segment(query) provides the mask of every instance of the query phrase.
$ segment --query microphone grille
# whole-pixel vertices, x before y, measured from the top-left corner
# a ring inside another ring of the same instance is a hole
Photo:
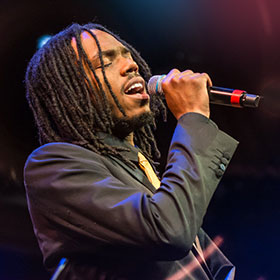
[[[151,77],[148,83],[148,91],[150,95],[155,94],[163,94],[162,88],[161,86],[161,82],[164,78],[167,75],[156,75]]]

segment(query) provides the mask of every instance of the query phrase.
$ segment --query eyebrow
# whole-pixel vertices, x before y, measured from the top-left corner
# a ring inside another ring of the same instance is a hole
[[[119,47],[114,49],[110,49],[105,51],[101,51],[101,55],[103,58],[106,57],[112,59],[114,59],[120,52],[122,56],[123,55],[130,53],[130,50],[127,48],[123,46],[121,46]],[[95,62],[97,59],[99,62],[99,54],[95,54],[92,58],[89,59],[93,62]]]

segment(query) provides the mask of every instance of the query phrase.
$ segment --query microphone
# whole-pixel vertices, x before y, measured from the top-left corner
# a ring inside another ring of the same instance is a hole
[[[245,107],[257,108],[259,104],[260,99],[260,95],[248,94],[245,90],[230,89],[221,87],[217,87],[211,86],[213,87],[208,87],[208,92],[210,103],[240,108]],[[156,75],[151,77],[147,85],[149,94],[157,94],[164,95],[161,84],[166,75]]]

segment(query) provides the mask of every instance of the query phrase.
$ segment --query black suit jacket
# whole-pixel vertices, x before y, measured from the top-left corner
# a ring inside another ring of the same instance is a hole
[[[120,159],[110,156],[102,156],[79,146],[67,143],[52,143],[42,146],[31,154],[26,163],[24,175],[29,209],[37,238],[44,257],[45,266],[52,271],[62,257],[69,258],[69,263],[64,273],[66,279],[167,279],[180,271],[189,264],[198,261],[192,245],[197,234],[204,249],[212,242],[200,228],[210,200],[237,145],[236,141],[218,129],[212,121],[198,114],[190,113],[181,117],[174,132],[169,151],[166,168],[161,181],[161,187],[156,191],[140,169],[127,166]],[[197,263],[194,270],[180,279],[219,279],[232,265],[216,247],[215,258],[210,257],[206,259],[207,265]],[[107,144],[120,145],[130,150],[122,154],[132,161],[137,162],[137,149],[113,136],[102,134]]]

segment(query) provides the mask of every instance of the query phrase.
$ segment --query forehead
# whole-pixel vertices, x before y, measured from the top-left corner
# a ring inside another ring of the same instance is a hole
[[[95,35],[100,45],[102,51],[104,51],[118,48],[124,46],[120,42],[111,35],[103,31],[97,29],[93,29],[91,30]],[[95,40],[87,31],[83,31],[81,35],[81,41],[84,49],[88,56],[92,57],[99,53],[98,52],[98,48]],[[71,44],[77,54],[77,48],[76,39],[72,38]]]

